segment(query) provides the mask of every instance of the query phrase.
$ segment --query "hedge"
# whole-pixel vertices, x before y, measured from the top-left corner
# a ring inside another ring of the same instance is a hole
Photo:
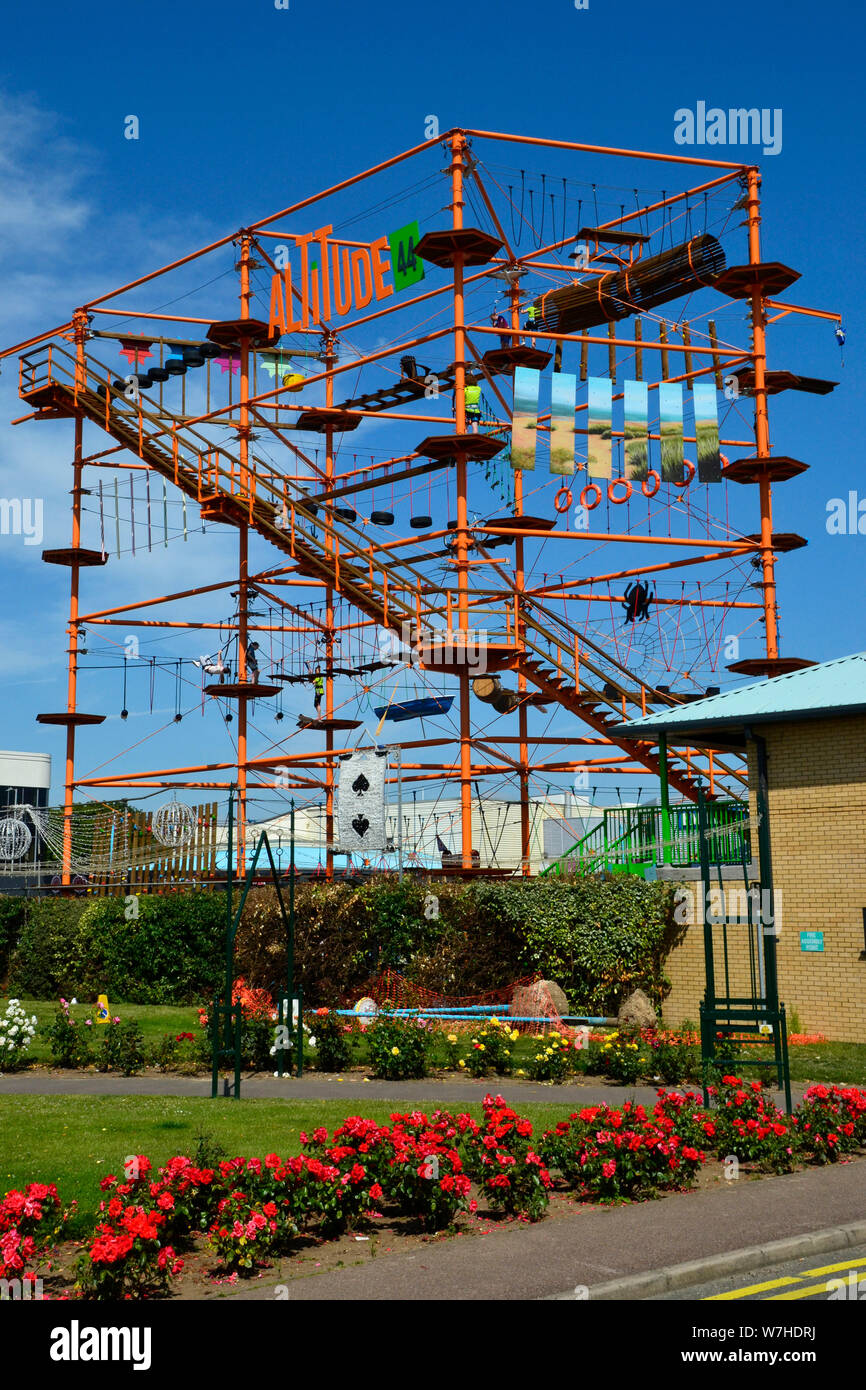
[[[673,923],[673,886],[626,876],[595,879],[427,881],[380,876],[360,883],[316,881],[296,886],[295,977],[309,1006],[332,1006],[357,997],[372,975],[389,967],[419,985],[446,995],[479,995],[531,974],[553,979],[563,987],[573,1010],[595,1014],[615,1012],[623,997],[639,986],[660,1003],[669,987],[663,964],[679,930]],[[137,917],[127,920],[124,899],[0,901],[0,963],[4,942],[21,929],[9,968],[8,991],[27,997],[94,997],[99,991],[130,1003],[184,1003],[210,998],[222,979],[226,903],[221,893],[191,892],[140,897]],[[253,987],[278,988],[286,977],[286,944],[274,889],[253,889],[247,900],[236,943],[235,971]]]
[[[202,892],[138,897],[138,915],[127,920],[123,897],[75,901],[48,899],[28,902],[25,921],[10,966],[8,992],[33,998],[69,997],[94,998],[100,991],[128,1003],[151,1004],[189,1003],[212,994],[221,977],[226,912],[222,896]]]

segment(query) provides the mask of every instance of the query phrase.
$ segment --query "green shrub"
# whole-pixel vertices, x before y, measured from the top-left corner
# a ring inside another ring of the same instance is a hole
[[[51,1048],[52,1064],[57,1067],[70,1068],[86,1067],[92,1060],[92,1052],[91,1039],[92,1027],[88,1027],[83,1021],[75,1021],[70,1017],[65,1001],[61,1001],[61,1005],[55,1012],[53,1021],[47,1025],[43,1025],[42,1032],[47,1039]]]
[[[412,984],[447,995],[480,994],[532,974],[559,981],[576,1013],[615,1014],[623,998],[639,986],[658,1004],[669,988],[663,962],[681,929],[673,921],[673,888],[668,884],[619,874],[608,878],[454,882],[372,878],[359,886],[345,882],[300,884],[296,891],[295,978],[311,1003],[332,1007],[355,1001],[377,970],[396,969]],[[249,894],[236,941],[236,970],[253,986],[270,988],[286,974],[286,940],[274,889],[261,889]]]
[[[28,901],[25,920],[21,928],[17,946],[10,960],[9,993],[31,998],[48,999],[85,993],[80,984],[81,976],[78,930],[80,919],[87,905],[83,900],[48,898]]]
[[[0,901],[0,980],[6,979],[10,958],[18,939],[25,920],[27,901],[23,897],[11,896],[1,896]]]
[[[573,1060],[577,1055],[572,1043],[566,1038],[553,1031],[548,1036],[535,1039],[536,1046],[529,1056],[526,1070],[533,1081],[550,1081],[561,1083],[576,1068]]]
[[[77,987],[83,994],[104,992],[130,1003],[163,1004],[191,1002],[201,995],[210,995],[220,983],[225,929],[225,901],[218,895],[200,892],[165,895],[140,895],[136,897],[137,915],[127,918],[123,898],[108,898],[91,901],[80,918],[78,947],[83,977]]]
[[[101,1042],[96,1064],[99,1071],[116,1071],[125,1076],[137,1075],[145,1067],[146,1060],[142,1030],[138,1022],[134,1020],[127,1020],[122,1022],[109,1021],[106,1025],[97,1025],[99,1031],[96,1036]]]
[[[650,1043],[651,1050],[649,1064],[650,1072],[666,1085],[674,1086],[684,1081],[693,1079],[700,1074],[700,1057],[693,1048],[681,1041],[662,1040]]]
[[[509,1028],[494,1017],[488,1020],[468,1037],[468,1048],[464,1058],[466,1072],[476,1078],[481,1078],[491,1074],[502,1075],[510,1075],[512,1071],[512,1048],[517,1039],[517,1033],[513,1037]]]
[[[422,1078],[427,1075],[429,1055],[434,1041],[433,1030],[416,1018],[401,1018],[383,1010],[367,1033],[371,1070],[374,1077],[392,1080]]]
[[[346,1020],[337,1013],[326,1008],[321,1008],[310,1015],[308,1022],[311,1041],[310,1045],[314,1047],[317,1069],[324,1072],[339,1072],[344,1070],[351,1064],[353,1037]]]

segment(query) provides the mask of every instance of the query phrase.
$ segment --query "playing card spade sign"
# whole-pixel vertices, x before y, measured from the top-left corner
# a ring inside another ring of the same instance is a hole
[[[363,855],[369,851],[378,852],[385,848],[386,839],[385,818],[385,774],[387,759],[369,751],[354,754],[341,765],[337,802],[337,825],[338,849],[344,852]]]

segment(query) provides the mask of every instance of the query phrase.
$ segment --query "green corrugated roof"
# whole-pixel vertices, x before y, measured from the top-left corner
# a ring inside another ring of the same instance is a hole
[[[616,730],[638,736],[643,732],[677,732],[717,726],[759,724],[787,720],[823,718],[866,711],[866,651],[821,663],[790,673],[759,681],[672,709],[668,709],[618,725]]]

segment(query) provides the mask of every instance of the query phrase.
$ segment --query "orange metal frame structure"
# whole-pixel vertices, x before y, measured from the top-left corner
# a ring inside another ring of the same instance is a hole
[[[543,334],[552,343],[604,344],[610,348],[681,354],[684,370],[668,378],[683,382],[745,365],[753,371],[754,440],[722,440],[722,446],[755,450],[739,467],[759,487],[760,529],[758,539],[635,535],[602,531],[556,531],[557,540],[671,547],[675,558],[661,561],[655,556],[598,578],[614,581],[747,554],[760,559],[767,656],[750,667],[766,675],[807,664],[779,653],[771,483],[806,467],[771,455],[767,402],[767,311],[818,313],[769,298],[796,276],[762,260],[758,169],[734,163],[460,129],[413,148],[77,308],[69,321],[0,354],[21,353],[20,394],[34,410],[26,419],[70,417],[74,426],[71,548],[60,561],[70,566],[67,711],[41,718],[66,728],[64,882],[70,879],[72,805],[76,788],[238,788],[238,859],[243,865],[248,787],[273,787],[273,768],[289,769],[290,785],[325,797],[329,873],[333,864],[335,771],[344,748],[334,698],[335,601],[343,598],[366,623],[413,634],[426,668],[457,677],[459,696],[457,755],[429,763],[407,761],[405,754],[448,746],[448,738],[403,741],[402,776],[408,780],[454,779],[460,791],[462,864],[472,868],[472,784],[479,776],[511,774],[521,793],[522,873],[529,873],[529,787],[531,775],[575,770],[657,772],[685,797],[694,797],[699,774],[713,792],[743,786],[743,769],[712,748],[667,750],[617,734],[619,721],[675,699],[611,662],[570,624],[545,607],[551,594],[566,595],[579,584],[527,584],[526,545],[550,534],[524,515],[522,473],[514,471],[514,519],[510,525],[470,521],[470,466],[490,453],[490,435],[467,433],[465,394],[467,367],[482,373],[502,412],[497,449],[506,440],[511,411],[501,383],[517,362],[531,361],[516,274],[510,288],[510,349],[485,350],[504,330],[466,321],[466,286],[504,268],[565,268],[547,260],[567,243],[559,239],[519,256],[512,247],[469,147],[486,140],[705,168],[705,181],[604,224],[613,229],[738,179],[745,188],[749,256],[731,296],[748,302],[752,343],[740,351],[614,333]],[[299,236],[276,228],[302,211],[432,149],[448,151],[449,226],[423,237],[417,253],[450,273],[447,283],[412,297],[398,296],[339,325],[339,335],[447,294],[452,308],[447,326],[340,363],[328,304],[301,330],[324,343],[321,369],[304,384],[324,386],[324,407],[293,402],[287,386],[255,392],[251,357],[274,336],[250,312],[252,266],[266,264],[277,274],[268,239]],[[138,610],[230,587],[238,589],[237,756],[230,761],[76,779],[76,729],[99,719],[78,711],[79,630],[85,625],[150,623]],[[81,542],[85,469],[92,467],[152,468],[202,507],[204,514],[237,530],[237,573],[224,583],[83,613],[80,592],[81,569],[97,562]],[[328,509],[315,519],[293,482],[314,480],[326,502],[352,490],[354,471],[338,472],[335,437],[370,416],[442,429],[390,463],[410,470],[455,461],[456,527],[451,563],[455,582],[436,588],[411,549],[446,537],[444,529],[378,542]],[[247,679],[248,598],[265,587],[292,627],[314,628],[302,605],[313,591],[324,597],[325,682],[324,745],[317,753],[250,755],[247,704],[261,688]],[[96,315],[123,317],[124,332],[160,332],[179,324],[206,327],[212,339],[234,345],[240,359],[238,399],[194,417],[156,411],[144,397],[130,409],[87,349]],[[334,394],[347,374],[444,339],[453,343],[454,414],[337,406]],[[238,246],[240,317],[231,322],[130,308],[128,294],[224,246]],[[473,730],[470,673],[462,654],[481,612],[487,624],[486,669],[515,672],[520,700],[517,735],[480,738]],[[529,746],[562,741],[529,737],[528,708],[532,696],[570,710],[590,731],[572,740],[609,756],[532,762]],[[464,213],[467,178],[489,212],[497,237],[466,227]],[[271,543],[285,563],[251,574],[248,548],[251,529]],[[324,462],[318,469],[290,435],[293,418],[324,437]],[[291,469],[270,468],[255,456],[253,440],[261,429],[294,461]],[[113,444],[85,456],[85,420],[107,432]],[[515,536],[513,567],[489,555],[488,545]],[[234,428],[237,448],[215,445],[206,430],[216,424]],[[480,598],[473,582],[477,565],[494,577]]]

